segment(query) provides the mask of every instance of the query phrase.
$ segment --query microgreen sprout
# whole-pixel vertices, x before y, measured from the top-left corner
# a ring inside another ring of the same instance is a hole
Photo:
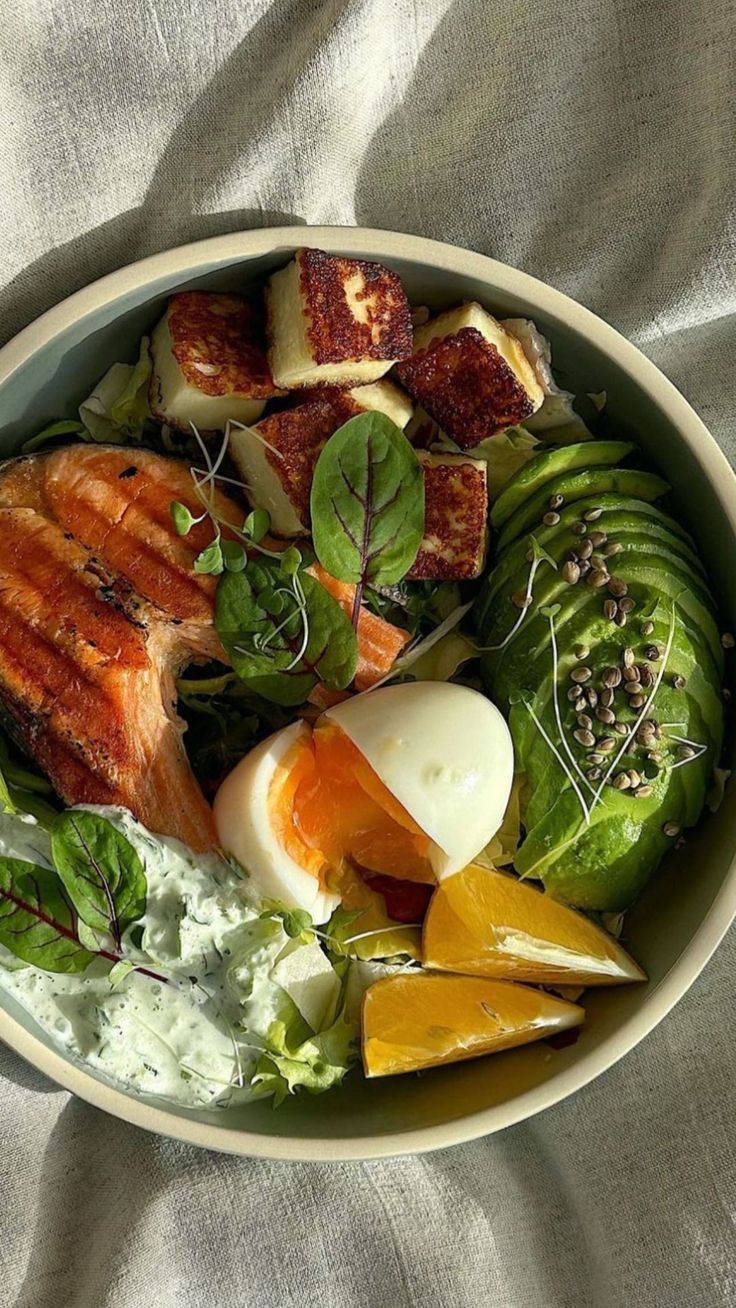
[[[521,703],[530,715],[532,720],[555,757],[569,781],[580,804],[586,824],[590,824],[590,811],[573,773],[553,742],[528,700],[522,699]]]
[[[204,511],[196,517],[188,507],[179,501],[173,501],[169,509],[178,535],[186,536],[192,528],[207,519],[211,522],[214,534],[213,540],[197,556],[194,562],[194,569],[196,573],[220,575],[223,571],[242,571],[246,564],[248,551],[253,551],[278,560],[281,552],[267,549],[262,543],[270,528],[270,517],[264,509],[256,509],[248,513],[242,527],[224,517],[217,504],[216,483],[221,481],[247,492],[249,488],[243,483],[219,473],[228,450],[231,427],[241,425],[229,422],[226,426],[220,448],[214,460],[194,423],[190,424],[195,438],[203,457],[205,469],[192,465],[190,471],[196,496]],[[223,527],[237,539],[230,541],[222,541]]]
[[[693,752],[678,760],[672,764],[670,770],[673,771],[688,764],[698,761],[708,751],[708,745],[688,738],[670,733],[667,733],[667,739],[674,741],[678,744],[684,746],[693,751]]]
[[[356,934],[346,938],[340,942],[342,946],[350,945],[364,939],[381,936],[397,930],[406,931],[413,929],[422,930],[422,923],[395,923],[392,924]]]
[[[548,606],[541,609],[542,615],[547,617],[549,621],[553,667],[552,680],[552,691],[554,714],[561,743],[570,763],[582,782],[593,795],[595,790],[582,771],[569,745],[562,720],[559,703],[558,684],[559,663],[556,633],[554,619],[560,609],[560,604],[552,606]]]
[[[541,563],[546,562],[557,571],[557,563],[539,544],[533,534],[529,539],[533,556],[530,565],[528,578],[519,615],[506,637],[498,644],[479,648],[478,653],[500,652],[509,644],[519,630],[532,606],[534,581],[538,569]]]
[[[235,428],[247,432],[249,436],[254,438],[271,451],[277,457],[283,461],[283,453],[273,445],[259,432],[254,428],[235,420],[231,420],[228,424],[228,428]]]

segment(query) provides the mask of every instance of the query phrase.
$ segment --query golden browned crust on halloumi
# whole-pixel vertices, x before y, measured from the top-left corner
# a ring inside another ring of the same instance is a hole
[[[239,296],[189,290],[172,296],[165,314],[152,333],[150,349],[153,367],[149,389],[149,402],[154,418],[179,430],[189,431],[193,424],[199,431],[222,431],[230,420],[248,424],[260,417],[267,400],[283,393],[275,385],[268,364],[260,315],[249,301]]]
[[[459,455],[432,453],[419,450],[417,455],[423,470],[425,489],[425,525],[424,536],[415,562],[408,574],[408,580],[467,580],[479,576],[484,567],[488,535],[487,523],[488,513],[487,470],[484,462]]]
[[[272,414],[254,427],[267,443],[264,450],[266,460],[280,481],[300,521],[307,528],[310,520],[310,497],[312,480],[317,460],[328,439],[347,421],[362,411],[346,391],[330,390],[321,395],[313,390],[307,402]]]
[[[400,360],[411,355],[413,339],[409,304],[399,277],[385,266],[363,260],[331,255],[316,249],[302,249],[297,254],[301,294],[308,317],[307,333],[313,358],[319,364],[361,358]],[[351,282],[356,284],[353,309],[348,298]],[[356,308],[363,320],[357,319]]]
[[[169,301],[168,318],[173,353],[188,383],[209,395],[242,394],[259,399],[268,399],[279,393],[272,379],[255,313],[249,302],[240,296],[199,291],[176,293]]]
[[[400,380],[409,392],[461,449],[469,449],[502,430],[520,423],[534,412],[534,406],[521,382],[495,346],[474,327],[463,327],[455,334],[438,338],[397,367]]]
[[[297,392],[300,400],[296,405],[273,413],[247,430],[231,429],[229,452],[241,474],[252,506],[268,511],[272,531],[276,537],[295,538],[308,532],[311,484],[315,465],[325,443],[346,421],[364,412],[382,412],[398,425],[407,422],[411,413],[410,401],[399,388],[381,379],[373,384],[347,389],[328,387],[305,388]]]
[[[409,304],[398,276],[380,264],[328,254],[321,250],[300,249],[290,263],[270,276],[266,296],[270,367],[276,384],[291,389],[333,386],[344,388],[370,384],[379,380],[398,359],[409,357],[413,344]]]

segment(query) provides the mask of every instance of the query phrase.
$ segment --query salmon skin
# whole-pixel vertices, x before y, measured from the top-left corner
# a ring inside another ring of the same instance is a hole
[[[0,467],[0,699],[24,745],[67,804],[90,803],[124,805],[150,830],[180,839],[198,852],[216,844],[212,814],[191,770],[182,741],[184,723],[177,717],[175,679],[181,669],[195,659],[225,658],[213,625],[215,577],[194,573],[193,560],[212,538],[211,524],[206,520],[184,537],[177,536],[170,515],[171,500],[181,500],[196,517],[201,511],[187,463],[147,452],[116,447],[73,445],[53,452],[11,460]],[[236,525],[243,510],[218,492],[218,513]]]

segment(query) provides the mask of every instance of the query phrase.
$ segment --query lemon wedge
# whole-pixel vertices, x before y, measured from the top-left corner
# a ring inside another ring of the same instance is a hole
[[[423,961],[428,969],[548,985],[607,985],[646,980],[645,973],[616,940],[588,918],[517,878],[473,864],[442,882],[433,895],[424,924]]]
[[[583,1008],[533,988],[503,981],[417,972],[400,974],[381,979],[369,987],[364,996],[362,1011],[362,1051],[365,1074],[370,1078],[400,1074],[482,1056],[557,1034],[584,1022]]]

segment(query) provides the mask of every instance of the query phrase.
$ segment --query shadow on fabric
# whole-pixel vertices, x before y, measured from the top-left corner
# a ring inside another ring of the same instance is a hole
[[[340,0],[314,5],[306,20],[302,0],[282,0],[281,5],[269,7],[197,97],[173,132],[153,174],[142,204],[51,250],[32,262],[0,292],[0,345],[44,311],[97,278],[135,260],[191,241],[251,228],[303,224],[303,218],[250,195],[248,206],[223,212],[193,212],[206,205],[219,180],[239,163],[251,142],[255,144],[287,102],[294,81],[302,71],[292,45],[280,39],[284,25],[300,31],[304,61],[327,34],[343,8]],[[282,194],[277,157],[269,165],[273,182],[265,189]],[[234,113],[241,121],[242,135],[232,129]],[[264,189],[261,169],[258,189]]]

